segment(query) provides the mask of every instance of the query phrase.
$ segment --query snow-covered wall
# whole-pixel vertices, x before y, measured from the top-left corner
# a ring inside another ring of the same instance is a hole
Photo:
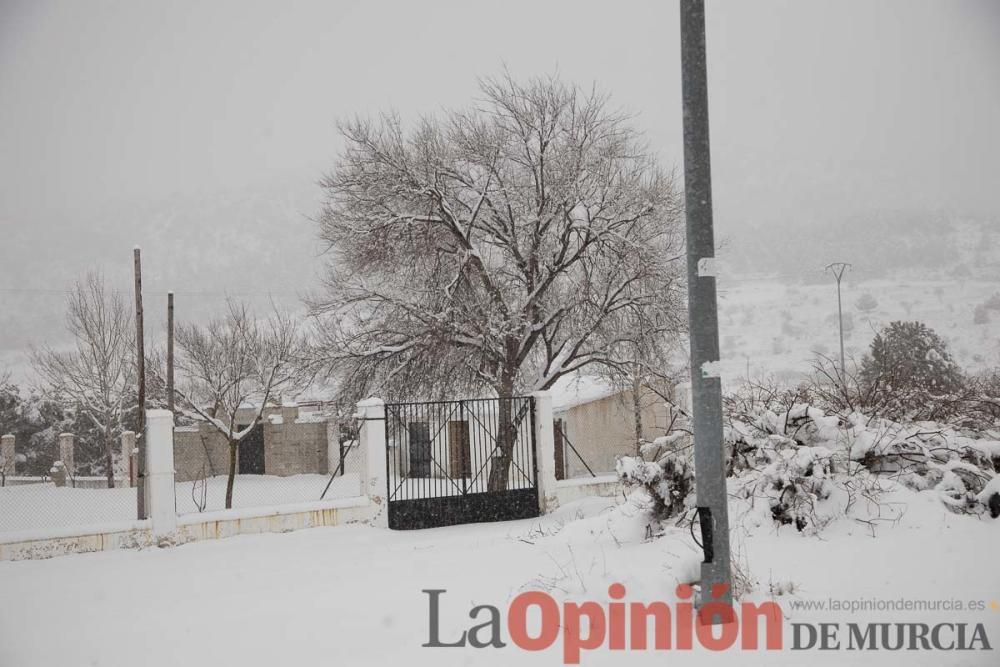
[[[622,494],[622,485],[616,475],[604,475],[591,478],[581,478],[569,480],[560,480],[555,483],[554,489],[557,505],[547,509],[550,511],[574,501],[589,497],[605,497],[609,498],[616,497]]]

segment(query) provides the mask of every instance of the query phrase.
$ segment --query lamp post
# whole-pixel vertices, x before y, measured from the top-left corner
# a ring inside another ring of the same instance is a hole
[[[696,492],[704,555],[701,571],[701,605],[711,602],[732,604],[727,492],[724,461],[718,321],[712,204],[704,6],[704,0],[680,0],[681,20],[682,91],[684,128],[684,156],[688,297],[694,431]],[[731,619],[713,614],[712,623],[725,622]]]

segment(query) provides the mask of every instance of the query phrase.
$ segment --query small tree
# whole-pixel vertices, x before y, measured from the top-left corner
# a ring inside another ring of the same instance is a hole
[[[114,448],[126,422],[137,410],[136,391],[135,336],[132,317],[120,295],[107,290],[101,273],[89,273],[84,281],[76,283],[67,300],[67,328],[74,341],[73,349],[63,351],[47,347],[32,350],[30,354],[33,367],[47,385],[47,393],[64,401],[93,429],[103,451],[104,469],[109,489],[114,487]]]
[[[251,314],[246,306],[230,301],[225,317],[213,320],[203,327],[193,324],[182,325],[177,328],[176,343],[179,354],[177,366],[186,379],[186,389],[176,391],[184,406],[217,429],[227,439],[229,455],[225,508],[231,508],[240,442],[260,423],[265,409],[274,396],[291,387],[300,376],[299,363],[303,342],[292,319],[275,311],[271,318],[261,321]],[[249,424],[238,430],[237,410],[252,401],[256,406],[255,413]]]
[[[962,372],[952,358],[943,339],[922,322],[892,322],[872,340],[869,352],[862,360],[860,378],[861,384],[868,387],[879,385],[891,396],[896,412],[904,412],[930,397],[954,393],[960,390],[964,380]]]

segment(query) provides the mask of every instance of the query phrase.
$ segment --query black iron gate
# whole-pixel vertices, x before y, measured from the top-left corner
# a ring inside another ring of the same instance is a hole
[[[539,516],[537,469],[534,436],[534,402],[531,396],[489,399],[385,404],[389,527],[395,529],[415,529],[469,523],[520,519]]]

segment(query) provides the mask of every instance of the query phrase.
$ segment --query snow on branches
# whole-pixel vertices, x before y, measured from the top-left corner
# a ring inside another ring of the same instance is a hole
[[[331,252],[325,292],[313,301],[313,312],[320,317],[320,362],[356,394],[443,396],[488,388],[500,395],[552,386],[560,376],[587,366],[616,361],[639,334],[666,336],[683,328],[678,260],[681,239],[679,194],[672,176],[661,170],[625,117],[610,110],[604,95],[570,86],[554,78],[519,83],[507,76],[482,82],[483,101],[478,107],[423,119],[407,132],[397,116],[347,122],[341,127],[347,146],[335,170],[321,182],[328,196],[318,224]]]

